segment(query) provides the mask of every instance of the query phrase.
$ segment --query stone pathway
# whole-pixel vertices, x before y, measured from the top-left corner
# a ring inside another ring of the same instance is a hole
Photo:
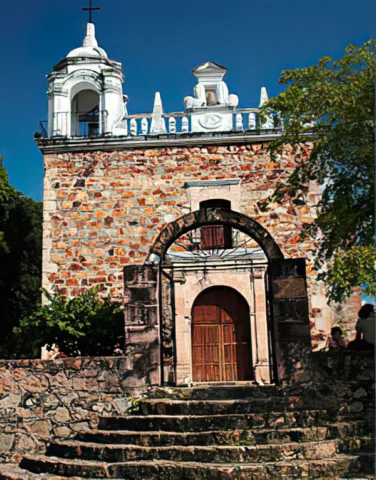
[[[280,396],[275,387],[231,387],[154,389],[149,396],[138,403],[138,411],[126,416],[102,417],[96,431],[78,434],[73,440],[55,441],[48,446],[46,455],[25,455],[19,466],[3,465],[0,469],[0,479],[17,480],[48,479],[52,480],[73,479],[221,479],[308,479],[374,478],[374,442],[371,435],[372,427],[363,418],[351,417],[342,418],[332,405],[324,405],[308,398]]]

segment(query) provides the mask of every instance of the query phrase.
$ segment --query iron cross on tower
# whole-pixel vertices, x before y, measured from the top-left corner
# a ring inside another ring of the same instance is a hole
[[[101,9],[100,7],[93,7],[92,4],[92,0],[89,0],[89,7],[83,8],[81,9],[84,11],[88,11],[89,13],[89,23],[92,23],[92,13],[93,11],[97,11]]]

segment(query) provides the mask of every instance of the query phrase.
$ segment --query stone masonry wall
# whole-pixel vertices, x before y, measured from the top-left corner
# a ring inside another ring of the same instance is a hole
[[[145,384],[141,379],[138,383],[135,378],[137,374],[129,360],[123,357],[112,358],[72,358],[50,361],[27,360],[9,361],[0,361],[0,461],[11,460],[16,462],[20,454],[27,452],[44,452],[47,439],[70,438],[78,432],[83,432],[97,427],[99,415],[123,414],[132,404],[129,399],[146,389]]]
[[[313,221],[318,193],[317,187],[312,185],[296,199],[286,196],[282,205],[270,202],[269,198],[275,190],[277,183],[285,181],[309,153],[309,144],[303,145],[300,154],[294,155],[287,146],[278,163],[273,163],[266,150],[268,144],[254,143],[239,146],[215,146],[188,148],[168,148],[52,154],[45,154],[43,285],[48,290],[56,289],[64,295],[74,296],[88,288],[102,284],[111,295],[121,297],[123,293],[123,269],[125,265],[143,263],[151,246],[162,228],[167,224],[191,210],[193,204],[190,189],[184,187],[185,182],[237,178],[241,180],[239,198],[231,198],[233,207],[256,220],[268,230],[282,250],[286,258],[306,257],[308,278],[315,276],[310,262],[316,246],[308,239],[300,241],[302,226]],[[311,302],[312,324],[319,318],[331,317],[322,294],[322,287],[315,286],[317,302]]]
[[[308,151],[306,146],[301,156],[293,156],[287,148],[279,164],[271,162],[264,143],[240,146],[172,149],[168,148],[148,150],[127,150],[115,152],[69,153],[45,156],[44,217],[44,265],[43,286],[49,289],[56,286],[63,294],[75,295],[87,288],[103,283],[113,294],[122,295],[122,266],[132,263],[142,263],[159,232],[166,224],[190,211],[189,192],[184,187],[185,182],[237,178],[241,179],[240,211],[258,221],[270,232],[287,257],[309,256],[315,246],[308,242],[299,243],[299,234],[304,223],[310,223],[315,215],[314,204],[317,194],[315,189],[306,195],[307,205],[295,205],[292,199],[287,199],[283,206],[269,203],[267,211],[262,211],[259,204],[264,201],[274,192],[277,182],[286,180]]]

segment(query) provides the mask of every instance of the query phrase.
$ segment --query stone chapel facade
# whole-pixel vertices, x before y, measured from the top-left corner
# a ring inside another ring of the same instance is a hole
[[[180,385],[196,382],[256,381],[268,383],[280,376],[291,345],[311,348],[310,328],[321,333],[323,343],[330,328],[338,318],[338,313],[326,304],[323,286],[317,282],[312,263],[315,251],[314,241],[299,238],[303,227],[314,220],[320,192],[317,185],[312,184],[296,198],[286,198],[282,205],[270,200],[277,183],[286,181],[294,170],[309,154],[309,144],[303,144],[298,155],[287,145],[277,164],[271,160],[266,147],[279,133],[271,118],[260,124],[256,108],[238,108],[238,96],[230,94],[224,79],[227,69],[210,61],[192,71],[197,81],[193,97],[186,97],[184,112],[164,114],[160,93],[156,94],[153,113],[143,115],[129,115],[127,109],[127,98],[121,89],[124,79],[121,64],[111,61],[96,41],[94,25],[89,23],[83,46],[74,50],[55,66],[48,78],[49,113],[47,126],[37,138],[37,144],[44,156],[45,173],[44,198],[43,287],[73,297],[89,288],[100,285],[114,297],[123,298],[126,304],[126,341],[129,354],[135,364],[141,361],[150,383],[168,382]],[[352,329],[360,297],[354,296],[340,312],[341,320]],[[266,90],[262,88],[260,104],[267,100]]]

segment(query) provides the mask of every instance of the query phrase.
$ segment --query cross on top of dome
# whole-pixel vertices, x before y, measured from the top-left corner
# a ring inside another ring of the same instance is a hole
[[[97,11],[101,10],[101,7],[93,7],[92,4],[92,0],[89,0],[89,7],[85,7],[81,9],[84,11],[88,11],[88,23],[93,23],[92,20],[92,13],[93,11]]]

